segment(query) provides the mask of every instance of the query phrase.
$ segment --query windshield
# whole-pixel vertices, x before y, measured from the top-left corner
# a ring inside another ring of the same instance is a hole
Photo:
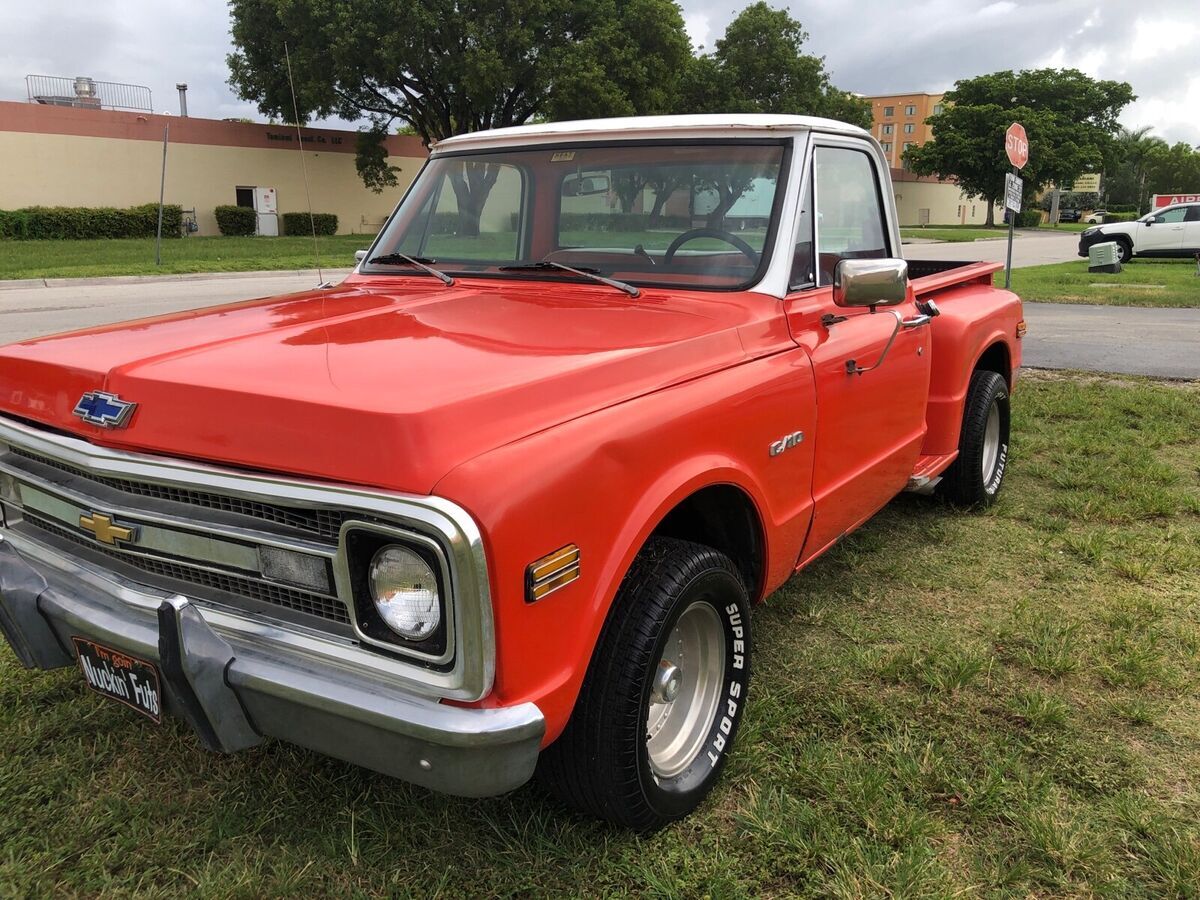
[[[641,285],[683,285],[699,289],[731,289],[751,284],[766,265],[765,252],[778,215],[786,143],[743,142],[624,145],[585,144],[566,149],[539,147],[435,157],[426,165],[371,252],[371,260],[398,253],[417,258],[447,274],[577,280],[578,276],[557,267],[537,264],[551,262]],[[367,262],[359,270],[373,274],[420,274],[413,268]]]

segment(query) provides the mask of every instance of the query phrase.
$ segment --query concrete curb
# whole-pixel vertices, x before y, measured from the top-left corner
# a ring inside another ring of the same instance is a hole
[[[101,286],[106,285],[139,284],[255,278],[274,278],[296,276],[318,277],[318,270],[314,269],[280,270],[233,272],[189,273],[162,275],[144,275],[66,278],[0,280],[0,291],[17,289]],[[320,270],[326,280],[340,280],[351,272],[351,268],[327,268]]]

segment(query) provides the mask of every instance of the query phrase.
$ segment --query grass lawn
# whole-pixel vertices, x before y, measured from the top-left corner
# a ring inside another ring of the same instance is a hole
[[[1096,227],[1095,225],[1081,222],[1068,223],[1061,222],[1055,225],[1044,224],[1037,226],[1044,230],[1054,231],[1077,232],[1081,232],[1089,228]]]
[[[177,722],[158,728],[87,692],[77,671],[25,673],[6,647],[0,656],[0,883],[11,896],[128,894],[226,896],[607,894],[673,896],[1195,896],[1200,881],[1200,386],[1028,373],[1016,392],[1010,479],[1000,503],[985,513],[956,512],[929,498],[904,495],[756,611],[753,698],[723,782],[696,816],[642,839],[566,813],[533,785],[499,800],[473,801],[438,796],[302,750],[273,743],[234,757],[209,756]]]
[[[315,268],[312,237],[190,237],[162,241],[162,266],[155,267],[154,239],[19,241],[0,241],[0,279],[81,277],[300,269]],[[318,238],[322,265],[331,268],[348,268],[354,266],[353,251],[368,247],[374,235],[341,235]]]
[[[1070,262],[1013,269],[1012,275],[1013,290],[1025,300],[1046,302],[1151,307],[1200,307],[1200,277],[1196,277],[1196,263],[1191,260],[1160,260],[1136,259],[1125,265],[1119,274],[1089,274],[1087,259]],[[1003,286],[1003,272],[999,272],[995,284]]]
[[[1007,228],[996,228],[988,229],[981,226],[972,227],[936,226],[926,227],[901,228],[901,239],[912,238],[922,238],[950,242],[965,242],[986,239],[997,239],[1004,238],[1007,234]]]

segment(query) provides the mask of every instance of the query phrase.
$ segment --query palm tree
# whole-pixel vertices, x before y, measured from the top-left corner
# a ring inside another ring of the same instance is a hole
[[[1146,182],[1151,158],[1158,152],[1167,149],[1168,145],[1163,139],[1150,134],[1153,126],[1144,126],[1135,130],[1120,126],[1116,138],[1117,151],[1123,168],[1127,169],[1137,186],[1137,202],[1139,210],[1145,210],[1148,199],[1146,193]]]

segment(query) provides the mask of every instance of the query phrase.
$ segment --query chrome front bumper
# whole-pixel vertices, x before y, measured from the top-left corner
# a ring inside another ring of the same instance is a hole
[[[0,627],[20,661],[28,668],[52,669],[74,664],[72,636],[84,637],[159,666],[167,711],[187,721],[207,748],[228,753],[247,748],[271,736],[446,793],[477,797],[497,795],[523,785],[533,773],[545,727],[542,714],[532,702],[500,709],[474,709],[445,705],[398,688],[389,679],[268,641],[257,641],[243,629],[223,629],[204,607],[180,595],[157,594],[111,579],[45,547],[0,534]]]

